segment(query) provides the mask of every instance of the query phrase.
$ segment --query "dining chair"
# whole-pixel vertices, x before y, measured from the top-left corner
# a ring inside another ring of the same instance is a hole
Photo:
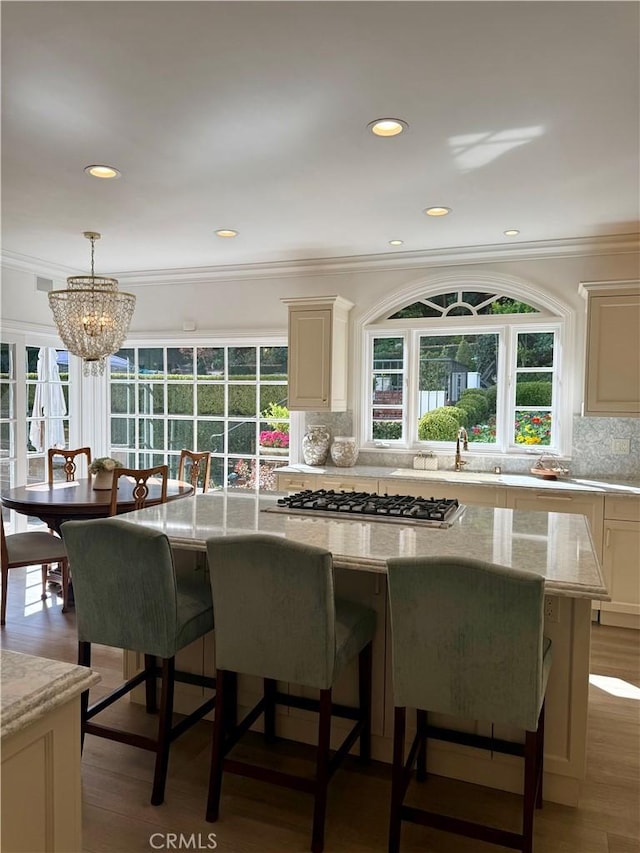
[[[48,451],[48,481],[51,485],[54,481],[54,460],[57,456],[61,456],[65,459],[63,469],[66,481],[71,482],[76,479],[77,466],[76,457],[83,455],[86,457],[87,468],[91,464],[92,458],[91,450],[88,446],[76,449],[70,449],[50,448]]]
[[[389,853],[400,850],[401,821],[408,821],[522,851],[532,853],[534,807],[542,808],[544,732],[544,698],[551,662],[551,642],[543,634],[544,579],[539,575],[477,560],[452,557],[389,558],[388,562],[388,587],[391,621],[394,727]],[[404,803],[415,762],[417,782],[426,780],[428,741],[433,739],[525,758],[521,833],[496,827],[489,817],[486,823],[473,822]],[[431,713],[524,729],[524,743],[457,730],[428,720]],[[406,707],[417,709],[415,735],[405,763]]]
[[[174,725],[172,717],[175,681],[183,681],[202,688],[215,688],[215,680],[209,677],[176,671],[175,656],[183,648],[213,630],[213,614],[209,579],[203,571],[176,571],[169,539],[164,533],[139,526],[120,518],[65,522],[62,526],[62,535],[73,566],[79,665],[91,666],[91,648],[94,643],[136,652],[144,656],[144,669],[89,707],[88,690],[81,698],[82,737],[88,734],[156,752],[151,805],[163,803],[171,742],[214,708],[214,697],[204,700],[197,709]],[[159,712],[156,737],[148,737],[91,720],[138,685],[145,683],[147,713]],[[157,704],[157,678],[161,681],[159,710]]]
[[[196,491],[202,476],[202,489],[203,493],[207,493],[209,486],[211,462],[211,454],[208,452],[197,453],[186,449],[182,449],[180,456],[178,471],[178,479],[184,481],[190,482]],[[188,476],[185,478],[185,473],[188,469]]]
[[[376,612],[359,604],[334,598],[332,554],[326,550],[264,534],[209,537],[207,547],[215,625],[216,701],[210,779],[206,813],[207,821],[215,822],[219,816],[223,771],[256,779],[313,794],[314,806],[311,850],[317,853],[323,850],[328,781],[358,738],[361,758],[366,761],[370,759],[371,713],[372,643],[376,622]],[[226,757],[228,752],[262,714],[266,741],[275,741],[275,707],[279,703],[320,713],[314,778],[308,778]],[[263,678],[264,696],[237,726],[235,722],[237,672]],[[357,656],[359,677],[359,708],[349,708],[332,702],[332,687],[348,663]],[[330,756],[331,715],[355,721],[340,747]],[[277,681],[319,689],[319,700],[277,692]]]
[[[145,469],[121,468],[114,469],[109,515],[114,516],[118,514],[117,508],[118,504],[118,490],[120,481],[124,477],[133,480],[132,489],[132,501],[134,505],[133,509],[137,510],[149,506],[165,503],[167,498],[168,465],[162,465]],[[150,491],[149,484],[150,479],[160,483],[160,496],[155,498],[149,498]]]
[[[67,554],[62,540],[58,537],[42,531],[34,531],[5,535],[4,519],[1,519],[1,596],[0,625],[5,626],[8,585],[8,574],[10,569],[40,564],[42,569],[42,601],[47,598],[46,588],[49,567],[53,564],[59,564],[61,568],[61,581],[63,597],[62,612],[66,612],[68,608],[68,591],[69,579]]]

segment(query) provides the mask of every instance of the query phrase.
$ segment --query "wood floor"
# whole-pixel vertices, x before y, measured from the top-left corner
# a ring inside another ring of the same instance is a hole
[[[162,849],[218,850],[222,853],[281,853],[308,850],[311,827],[311,801],[308,795],[237,777],[224,779],[220,821],[209,825],[204,819],[210,749],[211,724],[201,722],[173,744],[165,802],[160,808],[149,805],[153,767],[152,754],[94,737],[87,737],[83,759],[83,853],[133,853]],[[570,808],[548,803],[536,814],[535,853],[640,853],[640,632],[594,625],[591,672],[599,679],[590,687],[590,703],[587,774],[579,807]],[[329,853],[361,853],[386,850],[390,785],[388,768],[377,764],[364,770],[349,759],[344,769],[337,772],[330,786],[325,850]],[[59,597],[40,602],[39,569],[11,571],[7,623],[1,634],[1,647],[75,663],[76,655],[74,613],[61,614]],[[417,805],[428,795],[433,806],[473,818],[479,815],[513,823],[517,810],[517,797],[434,777],[411,791]],[[497,853],[501,848],[406,824],[402,831],[402,850],[429,853]],[[104,677],[97,694],[120,682],[121,654],[98,646],[94,654],[94,666]],[[275,749],[282,766],[294,771],[309,766],[307,748],[280,742]],[[154,721],[140,707],[121,702],[109,713],[144,732]],[[255,759],[265,748],[259,735],[251,736],[251,743],[236,748]]]

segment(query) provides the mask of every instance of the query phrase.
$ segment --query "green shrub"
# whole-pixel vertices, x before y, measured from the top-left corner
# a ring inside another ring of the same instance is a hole
[[[489,408],[486,393],[480,389],[468,389],[463,391],[457,403],[457,407],[467,409],[470,414],[470,424],[483,422],[486,418],[489,412]]]
[[[402,436],[402,424],[394,421],[374,421],[373,426],[373,440],[391,440],[400,439]]]
[[[468,409],[457,406],[450,406],[444,407],[445,412],[452,417],[458,422],[458,426],[466,426],[470,425]]]
[[[449,413],[453,407],[441,407],[430,412],[425,413],[421,418],[418,426],[418,439],[425,441],[455,441],[459,430],[460,424],[456,417]]]
[[[261,412],[261,417],[271,426],[272,430],[287,433],[289,432],[289,412],[288,408],[272,401],[267,408]]]
[[[497,387],[495,385],[483,390],[484,395],[487,403],[488,409],[488,414],[495,414],[496,410],[497,398]]]
[[[552,398],[552,385],[551,381],[523,381],[522,379],[517,383],[516,392],[516,405],[521,406],[550,406]]]

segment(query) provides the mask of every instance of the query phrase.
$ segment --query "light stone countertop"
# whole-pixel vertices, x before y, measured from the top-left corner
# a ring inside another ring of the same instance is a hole
[[[121,515],[120,519],[165,532],[175,548],[205,551],[207,537],[223,535],[262,532],[325,548],[332,551],[335,567],[371,572],[386,573],[386,559],[392,556],[468,556],[543,574],[549,593],[579,598],[608,599],[608,594],[584,515],[468,506],[450,528],[446,529],[341,515],[326,517],[265,512],[265,508],[276,505],[279,493],[265,492],[258,495],[252,492],[222,491],[201,494],[185,499]]]
[[[421,480],[451,484],[510,487],[619,495],[640,496],[640,483],[637,479],[623,480],[608,480],[583,478],[561,477],[556,480],[547,480],[532,474],[516,474],[470,471],[466,469],[460,472],[444,469],[433,471],[418,470],[411,468],[397,468],[370,466],[355,466],[348,468],[341,468],[333,466],[311,466],[301,463],[277,468],[275,473],[288,474],[316,474],[328,477],[347,478],[358,477],[378,479],[398,479]]]
[[[0,650],[0,735],[3,739],[16,733],[67,702],[95,684],[100,680],[100,676],[91,669],[63,662],[6,650]]]

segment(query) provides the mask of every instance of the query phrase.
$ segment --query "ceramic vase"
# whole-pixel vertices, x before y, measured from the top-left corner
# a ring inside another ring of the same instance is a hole
[[[336,436],[331,446],[331,457],[334,463],[338,467],[351,467],[355,465],[358,455],[358,450],[355,437],[351,436]]]
[[[92,487],[95,490],[111,490],[113,479],[113,470],[102,470],[97,472],[94,476]]]
[[[306,464],[316,466],[325,464],[328,454],[330,443],[330,435],[326,425],[309,425],[302,441],[302,445],[303,457]]]

